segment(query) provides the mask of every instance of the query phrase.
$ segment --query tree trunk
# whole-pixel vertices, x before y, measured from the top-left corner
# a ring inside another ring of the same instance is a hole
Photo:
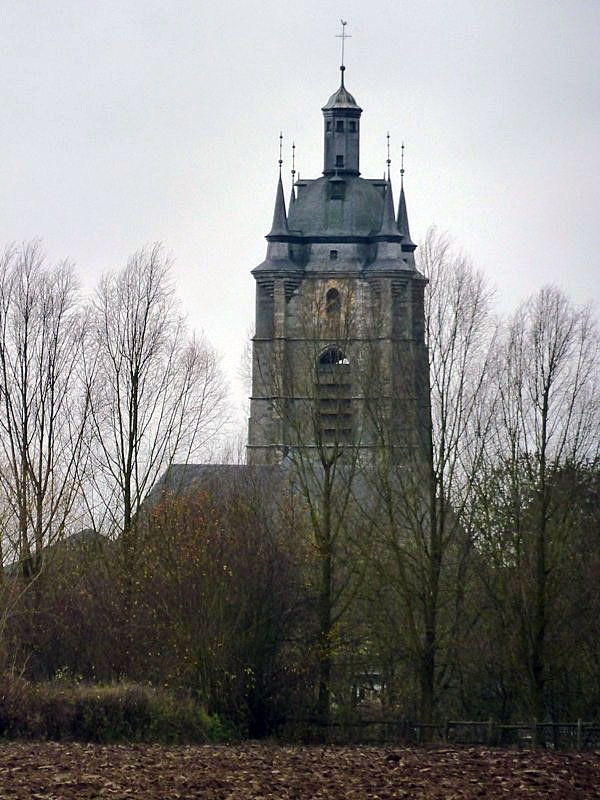
[[[428,628],[425,634],[424,648],[421,656],[420,675],[420,722],[426,725],[432,725],[434,715],[435,669],[435,631]],[[426,728],[422,733],[422,741],[428,741],[431,737],[431,728]]]
[[[317,711],[319,722],[325,729],[329,722],[330,710],[332,659],[332,637],[333,568],[332,545],[331,501],[331,474],[326,465],[323,484],[322,508],[321,557],[321,581],[319,601],[319,677]]]
[[[331,591],[332,561],[330,553],[322,557],[321,572],[321,581],[322,579],[319,615],[319,677],[317,711],[319,723],[326,727],[329,723],[332,659],[332,648],[331,633],[332,629],[331,614]]]

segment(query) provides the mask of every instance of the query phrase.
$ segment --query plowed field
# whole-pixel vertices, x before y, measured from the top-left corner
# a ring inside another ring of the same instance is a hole
[[[353,747],[300,747],[248,744],[236,746],[190,746],[170,747],[154,745],[112,746],[50,743],[0,743],[0,799],[89,800],[97,798],[142,798],[146,800],[167,800],[171,798],[201,798],[205,800],[285,799],[308,800],[323,798],[441,800],[481,798],[538,798],[562,800],[600,798],[600,753],[558,753],[446,747],[434,749]]]

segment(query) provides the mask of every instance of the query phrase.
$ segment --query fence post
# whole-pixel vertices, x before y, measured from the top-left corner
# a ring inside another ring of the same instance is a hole
[[[582,732],[582,719],[578,717],[577,724],[577,737],[576,744],[577,750],[581,750],[583,741]]]
[[[534,717],[532,721],[532,727],[531,725],[532,735],[532,743],[533,747],[537,747],[538,743],[538,733],[537,718]]]
[[[493,719],[490,717],[488,721],[487,732],[487,741],[488,745],[491,745],[493,740]]]
[[[447,743],[449,738],[449,721],[450,720],[446,719],[444,724],[443,735],[443,740],[446,744]]]

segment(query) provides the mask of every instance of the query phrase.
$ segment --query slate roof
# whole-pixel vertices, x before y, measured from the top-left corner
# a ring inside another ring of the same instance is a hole
[[[154,486],[142,504],[146,510],[159,502],[165,495],[172,494],[184,495],[194,489],[205,490],[221,494],[231,490],[238,491],[246,486],[261,484],[275,492],[287,472],[285,466],[281,465],[268,466],[256,465],[218,464],[171,464]]]
[[[339,88],[329,99],[326,104],[322,109],[323,111],[337,109],[335,108],[344,109],[348,109],[350,108],[359,109],[359,107],[351,93],[347,90],[343,84]]]
[[[378,181],[373,181],[356,176],[346,175],[344,179],[345,185],[345,197],[342,204],[330,198],[329,189],[330,178],[326,176],[308,182],[299,189],[296,201],[289,212],[288,226],[291,232],[300,232],[304,237],[323,236],[329,237],[334,236],[368,237],[378,232],[381,227],[384,203],[383,193]],[[341,204],[342,214],[338,213]]]

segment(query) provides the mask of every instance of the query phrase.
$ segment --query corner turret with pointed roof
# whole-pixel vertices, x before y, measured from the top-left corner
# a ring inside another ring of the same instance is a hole
[[[290,234],[286,210],[280,164],[272,224],[270,231],[266,237],[268,243],[265,261],[254,269],[252,273],[293,271],[297,269],[296,265],[291,261],[289,251]]]
[[[401,188],[398,211],[397,228],[402,236],[403,242],[403,250],[412,252],[416,249],[416,245],[412,242],[410,234],[405,193],[403,183]]]
[[[282,179],[280,170],[278,180],[273,218],[271,229],[266,238],[270,241],[273,237],[286,236],[289,234]]]
[[[391,180],[388,176],[385,186],[382,221],[380,231],[373,237],[375,241],[394,241],[399,242],[402,238],[397,226],[395,216],[392,185]]]
[[[401,152],[401,168],[400,172],[401,178],[401,187],[398,210],[397,227],[403,238],[403,251],[411,253],[416,249],[416,245],[411,241],[409,226],[404,185],[404,176],[405,172],[404,165],[404,155],[405,145],[402,141]]]
[[[393,270],[404,264],[402,256],[402,237],[398,229],[395,216],[392,185],[390,177],[386,179],[381,229],[373,237],[373,241],[377,242],[377,254],[375,260],[367,266],[370,273],[382,270]]]
[[[417,246],[412,240],[410,234],[408,217],[403,179],[404,169],[402,166],[401,173],[401,188],[398,209],[397,226],[398,230],[402,237],[402,248],[403,259],[406,264],[414,268],[415,264],[414,252]]]

